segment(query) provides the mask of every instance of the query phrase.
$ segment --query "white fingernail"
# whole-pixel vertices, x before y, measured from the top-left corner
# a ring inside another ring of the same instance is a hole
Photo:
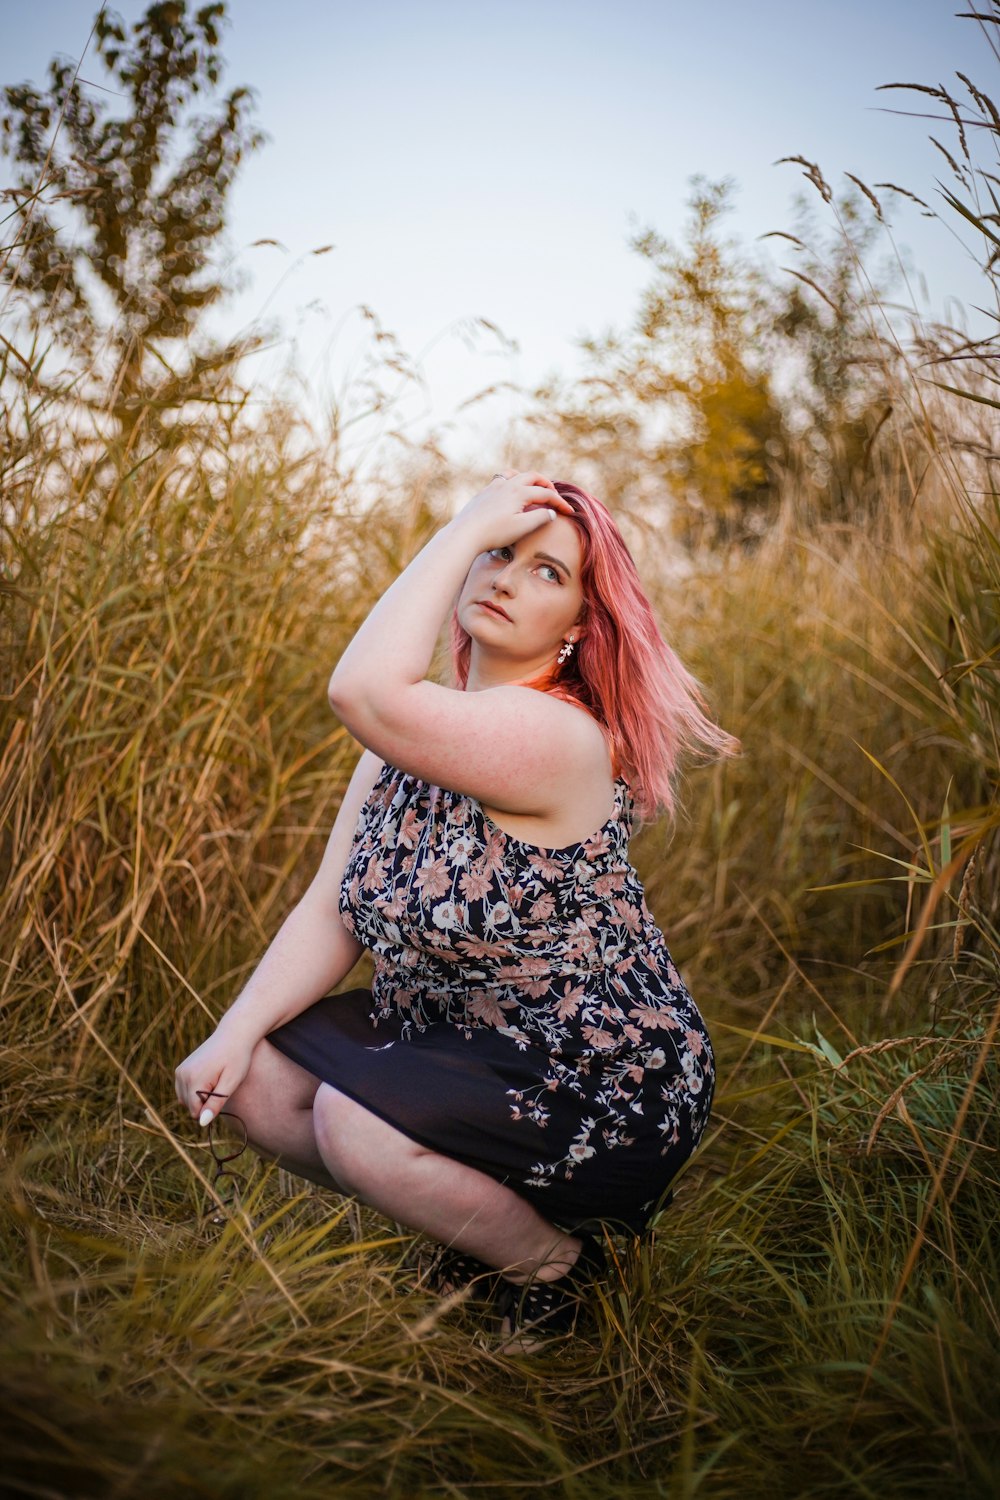
[[[212,1119],[214,1118],[212,1110],[206,1107],[202,1112],[199,1118],[199,1126],[204,1127],[211,1123]]]
[[[556,513],[553,509],[549,508],[547,513],[550,521],[554,521],[556,517]]]

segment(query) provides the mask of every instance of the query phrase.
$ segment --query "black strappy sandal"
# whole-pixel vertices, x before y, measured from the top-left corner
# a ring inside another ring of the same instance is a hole
[[[519,1285],[502,1278],[495,1302],[497,1314],[509,1324],[504,1338],[508,1346],[517,1345],[528,1334],[532,1344],[537,1337],[574,1332],[582,1311],[585,1295],[607,1269],[606,1259],[602,1245],[590,1236],[583,1236],[580,1254],[570,1270],[555,1280],[547,1281],[536,1278]]]
[[[439,1246],[417,1263],[421,1286],[442,1297],[450,1296],[468,1289],[468,1301],[487,1303],[493,1299],[497,1286],[501,1279],[499,1272],[471,1255],[446,1246]]]

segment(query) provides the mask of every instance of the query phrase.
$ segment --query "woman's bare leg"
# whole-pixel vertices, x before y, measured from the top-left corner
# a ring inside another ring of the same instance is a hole
[[[317,1148],[312,1109],[320,1080],[280,1052],[265,1038],[257,1044],[247,1076],[223,1107],[244,1121],[250,1146],[262,1158],[273,1161],[294,1174],[338,1192],[345,1191],[330,1174]]]
[[[290,1171],[334,1191],[352,1193],[387,1216],[508,1272],[512,1280],[553,1278],[568,1270],[576,1258],[581,1241],[555,1228],[523,1198],[485,1174],[421,1146],[285,1056],[263,1038],[255,1050],[249,1073],[224,1106],[243,1120],[253,1150]]]
[[[314,1140],[327,1171],[360,1199],[392,1219],[468,1253],[505,1272],[511,1280],[553,1279],[570,1269],[580,1251],[580,1240],[555,1228],[522,1197],[485,1174],[421,1146],[331,1086],[320,1083],[313,1100]]]

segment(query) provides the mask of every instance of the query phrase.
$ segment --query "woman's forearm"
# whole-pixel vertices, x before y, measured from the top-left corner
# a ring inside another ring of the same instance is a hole
[[[343,654],[331,678],[328,692],[335,707],[341,694],[351,695],[357,688],[388,691],[422,681],[427,675],[440,631],[477,552],[474,530],[458,518],[442,529],[423,548],[377,603]]]
[[[313,893],[307,892],[282,924],[246,986],[221,1019],[219,1028],[255,1042],[331,991],[348,974],[362,952],[362,945],[348,933],[337,915]]]

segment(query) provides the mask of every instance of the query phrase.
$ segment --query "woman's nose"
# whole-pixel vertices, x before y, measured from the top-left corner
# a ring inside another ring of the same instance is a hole
[[[513,571],[515,562],[511,561],[502,567],[494,576],[492,580],[492,589],[505,592],[509,595],[513,593],[515,585]]]

